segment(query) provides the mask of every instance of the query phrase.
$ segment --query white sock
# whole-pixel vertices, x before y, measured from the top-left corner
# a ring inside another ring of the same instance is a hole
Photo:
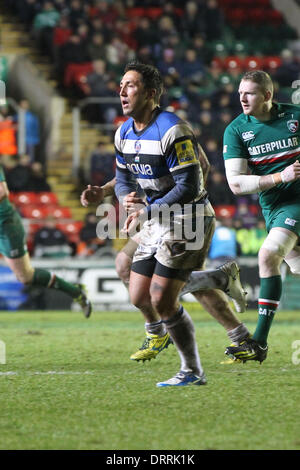
[[[169,333],[178,351],[181,361],[181,370],[185,372],[191,372],[199,376],[203,374],[201,363],[195,336],[195,330],[193,322],[190,316],[181,306],[177,313],[170,319],[164,322]]]

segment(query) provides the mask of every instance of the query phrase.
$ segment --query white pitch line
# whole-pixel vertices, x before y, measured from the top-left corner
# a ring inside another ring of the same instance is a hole
[[[48,371],[44,372],[40,371],[26,372],[8,371],[4,372],[0,371],[0,376],[24,375],[30,375],[28,376],[37,375],[91,375],[94,373],[90,371],[79,372],[81,371]]]

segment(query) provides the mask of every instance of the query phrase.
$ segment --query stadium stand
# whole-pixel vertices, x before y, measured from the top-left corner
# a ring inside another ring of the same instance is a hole
[[[299,57],[293,53],[290,45],[297,40],[297,32],[287,23],[283,14],[275,8],[271,0],[198,0],[187,2],[175,1],[171,2],[127,0],[113,3],[105,0],[96,3],[91,0],[83,3],[64,0],[52,3],[47,14],[53,21],[42,24],[40,14],[44,9],[45,1],[31,2],[16,0],[6,0],[4,11],[17,21],[19,25],[23,24],[28,36],[28,44],[43,53],[44,60],[51,69],[51,82],[55,78],[56,91],[67,98],[70,110],[86,95],[88,75],[93,71],[93,61],[100,58],[106,63],[103,92],[104,97],[117,95],[118,84],[124,65],[133,58],[155,64],[163,73],[167,90],[163,98],[162,106],[178,113],[191,122],[199,140],[211,158],[212,172],[220,172],[222,180],[218,186],[228,192],[228,204],[216,208],[218,213],[225,213],[234,218],[236,212],[232,209],[240,204],[237,198],[231,201],[223,173],[222,148],[222,135],[228,119],[232,119],[240,112],[235,89],[243,71],[250,69],[264,69],[270,73],[276,85],[276,100],[289,101],[292,93],[291,82],[299,77]],[[86,181],[81,175],[85,175],[84,168],[80,168],[75,179],[70,175],[71,157],[71,117],[70,112],[62,126],[62,140],[66,143],[64,153],[48,165],[48,180],[53,182],[57,175],[64,175],[61,185],[73,192],[74,199],[60,198],[60,184],[51,185],[62,206],[59,210],[64,217],[70,216],[71,231],[79,229],[78,220],[82,221],[86,213],[75,205],[75,200]],[[113,131],[123,120],[122,116],[112,116],[110,121],[103,117],[103,108],[97,107],[90,123],[83,108],[83,115],[87,128],[85,132],[88,151],[81,152],[81,163],[84,159],[83,152],[89,157],[100,141],[111,147]],[[255,207],[259,217],[256,195],[246,198],[249,209]],[[195,63],[183,62],[189,55],[195,57]],[[37,22],[43,33],[35,34]],[[214,182],[211,175],[207,185],[212,186]],[[103,126],[103,122],[111,126],[109,131]],[[69,212],[65,210],[69,200],[70,205]],[[40,211],[41,200],[36,204]],[[185,74],[188,66],[191,73]],[[97,46],[101,52],[97,57]],[[29,213],[32,203],[26,209]]]

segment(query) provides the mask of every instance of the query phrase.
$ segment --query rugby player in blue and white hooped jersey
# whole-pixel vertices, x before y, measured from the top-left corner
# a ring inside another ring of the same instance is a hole
[[[131,270],[129,288],[131,302],[140,309],[148,320],[153,312],[153,320],[159,315],[162,321],[156,322],[156,333],[162,335],[168,331],[179,353],[181,360],[180,372],[170,379],[157,384],[158,386],[187,385],[192,384],[201,385],[207,382],[201,365],[196,342],[193,322],[188,314],[178,302],[178,295],[193,269],[198,269],[203,265],[214,229],[214,212],[208,200],[202,184],[202,174],[199,162],[197,142],[189,125],[172,113],[161,111],[158,105],[163,88],[160,75],[156,68],[145,64],[132,63],[127,65],[120,86],[120,97],[124,115],[131,117],[116,131],[115,142],[117,159],[116,182],[115,191],[120,202],[135,194],[137,183],[142,187],[146,195],[147,206],[132,211],[124,224],[124,231],[130,234],[146,213],[148,219],[144,224],[140,233],[140,242],[133,259]],[[202,222],[204,227],[202,245],[196,249],[187,249],[188,242],[183,236],[179,239],[174,236],[174,225],[161,223],[158,217],[153,216],[154,208],[169,207],[179,203],[183,207],[193,207],[195,213],[196,204],[202,204],[203,210]],[[213,282],[207,282],[206,288],[217,288],[217,282],[228,282],[228,274],[220,270]]]

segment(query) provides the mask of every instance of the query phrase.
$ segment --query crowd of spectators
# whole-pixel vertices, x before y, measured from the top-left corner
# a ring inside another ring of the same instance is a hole
[[[225,2],[214,0],[191,0],[184,2],[180,0],[85,0],[7,0],[7,4],[16,12],[41,50],[50,57],[55,68],[61,91],[76,101],[87,97],[114,98],[118,96],[119,81],[126,63],[134,59],[157,66],[163,76],[166,90],[162,98],[162,107],[175,112],[192,124],[198,139],[206,152],[211,165],[211,170],[207,185],[211,201],[214,206],[224,205],[235,206],[235,215],[232,219],[231,233],[235,233],[237,253],[250,254],[258,251],[261,235],[264,231],[257,213],[252,213],[249,207],[257,206],[257,195],[246,196],[241,200],[232,194],[225,179],[222,152],[222,141],[224,129],[241,111],[236,89],[246,64],[254,68],[263,67],[271,74],[275,84],[275,98],[279,101],[290,101],[291,82],[299,78],[299,60],[286,46],[286,40],[296,38],[296,33],[286,25],[277,14],[276,26],[268,24],[270,5],[264,2],[266,10],[264,22],[256,25],[253,14],[247,23],[237,21],[231,24],[226,12],[222,7]],[[101,185],[114,175],[114,156],[100,142],[90,157],[83,181]],[[90,104],[86,109],[86,116],[92,122],[118,124],[121,112],[118,102]],[[272,55],[274,61],[263,62],[264,54]]]

